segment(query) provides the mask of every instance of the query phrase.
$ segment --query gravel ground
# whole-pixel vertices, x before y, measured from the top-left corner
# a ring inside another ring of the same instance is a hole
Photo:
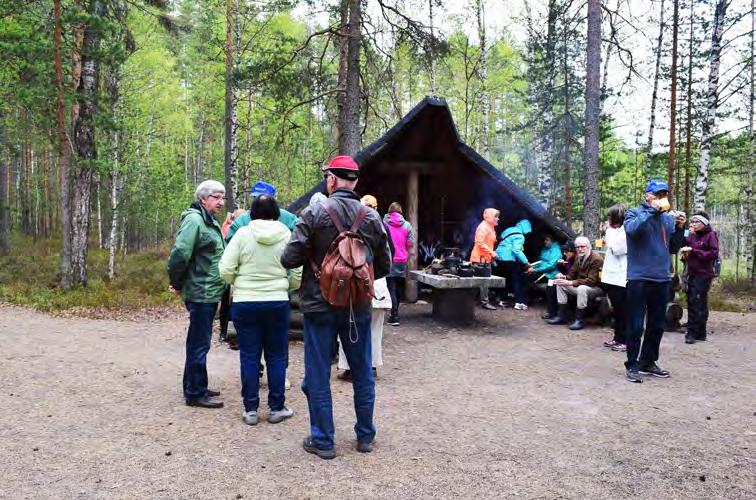
[[[0,307],[0,336],[3,340],[4,360],[0,367],[0,467],[3,479],[0,497],[7,498],[441,498],[756,498],[756,314],[712,313],[710,341],[688,347],[680,334],[665,334],[660,365],[672,371],[672,378],[631,385],[623,379],[622,355],[599,347],[609,331],[594,326],[578,333],[542,324],[539,310],[478,312],[478,323],[471,329],[447,329],[431,321],[428,305],[404,307],[402,327],[385,327],[384,366],[377,387],[377,443],[373,454],[358,454],[354,449],[351,385],[333,379],[338,457],[328,462],[303,452],[300,444],[308,429],[306,402],[298,386],[303,371],[301,342],[291,344],[288,401],[296,416],[282,424],[248,427],[240,421],[241,405],[237,353],[215,344],[208,359],[212,387],[222,390],[226,405],[221,411],[185,407],[180,391],[186,316],[167,313],[146,322],[58,318],[11,306]]]

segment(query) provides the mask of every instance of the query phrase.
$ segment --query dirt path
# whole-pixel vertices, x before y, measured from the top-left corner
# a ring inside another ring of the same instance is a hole
[[[297,414],[284,424],[247,427],[241,421],[237,353],[215,345],[208,358],[212,387],[221,388],[227,406],[219,412],[185,407],[180,392],[185,318],[181,316],[138,322],[54,318],[28,310],[5,306],[0,307],[0,332],[4,353],[0,371],[0,467],[3,479],[0,498],[412,498],[429,497],[500,498],[753,498],[756,494],[756,315],[713,313],[711,341],[686,347],[680,334],[666,334],[662,347],[662,365],[671,370],[673,378],[631,385],[623,380],[622,355],[599,347],[607,330],[593,328],[577,333],[541,324],[539,310],[480,312],[476,329],[448,331],[429,320],[429,306],[406,307],[401,328],[387,327],[384,345],[385,367],[377,389],[377,445],[374,454],[360,455],[353,448],[351,386],[334,380],[338,459],[326,462],[303,452],[300,445],[308,426],[305,400],[297,385],[302,373],[302,344],[291,344],[288,403]]]

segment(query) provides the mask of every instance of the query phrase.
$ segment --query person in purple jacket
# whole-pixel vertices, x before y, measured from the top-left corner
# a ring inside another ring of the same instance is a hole
[[[685,340],[686,344],[693,344],[697,341],[705,341],[707,336],[706,327],[709,312],[708,305],[708,294],[712,280],[715,276],[714,266],[719,254],[717,233],[712,229],[706,212],[698,211],[691,217],[689,234],[685,238],[684,242],[685,246],[681,249],[683,260],[687,263],[688,275],[688,288],[687,292],[688,312],[688,326]]]

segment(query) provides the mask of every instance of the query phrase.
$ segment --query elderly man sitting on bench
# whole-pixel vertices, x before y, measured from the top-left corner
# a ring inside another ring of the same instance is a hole
[[[568,295],[577,296],[577,307],[574,322],[569,326],[570,330],[581,330],[584,326],[583,321],[588,302],[603,292],[599,287],[600,279],[599,274],[603,265],[603,259],[598,253],[593,252],[588,238],[582,236],[575,239],[575,246],[577,253],[573,266],[568,275],[558,274],[553,281],[557,288],[558,316],[547,321],[550,324],[567,324]]]

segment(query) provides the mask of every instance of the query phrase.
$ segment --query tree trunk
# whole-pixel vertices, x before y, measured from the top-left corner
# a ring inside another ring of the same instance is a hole
[[[656,108],[658,92],[658,86],[660,73],[661,53],[664,29],[664,0],[661,0],[659,20],[659,35],[657,39],[657,43],[655,55],[656,60],[655,67],[654,79],[651,105],[649,130],[647,144],[645,151],[645,174],[648,179],[651,175],[652,153],[656,114]]]
[[[97,108],[97,97],[99,78],[99,62],[96,58],[100,44],[100,33],[96,24],[89,21],[84,31],[82,58],[81,84],[77,97],[79,108],[79,115],[74,128],[74,139],[76,155],[76,164],[73,176],[74,195],[73,204],[72,261],[74,282],[85,286],[88,280],[87,261],[91,206],[90,201],[94,162],[96,158],[95,127],[95,116]],[[104,6],[100,0],[91,0],[89,11],[90,16],[102,17],[104,13]]]
[[[434,0],[428,0],[429,10],[429,28],[431,39],[430,46],[428,51],[429,63],[429,73],[430,95],[435,97],[436,89],[436,60],[434,36],[435,27],[434,24],[434,6],[433,4]]]
[[[538,184],[539,200],[543,207],[548,210],[552,198],[553,184],[552,174],[553,142],[553,103],[554,99],[553,90],[556,71],[555,49],[556,45],[556,29],[557,7],[556,0],[549,0],[547,28],[546,50],[544,66],[546,73],[546,87],[536,94],[540,96],[539,103],[544,107],[541,116],[541,127],[538,128],[541,145],[539,153],[540,160],[538,166]]]
[[[568,228],[572,230],[573,213],[572,204],[571,165],[572,158],[571,153],[573,126],[573,122],[570,107],[570,90],[568,48],[568,31],[564,29],[563,51],[562,58],[564,78],[565,78],[563,93],[564,97],[564,111],[566,122],[563,152],[564,180],[564,184],[565,194],[564,198],[565,210],[565,222]]]
[[[339,62],[337,78],[337,87],[339,91],[336,96],[337,110],[336,139],[339,146],[339,152],[342,153],[342,144],[346,126],[346,109],[345,105],[346,97],[346,85],[348,65],[348,44],[349,22],[349,0],[340,0],[340,22],[337,40],[339,49]]]
[[[702,124],[702,134],[700,148],[699,165],[695,188],[694,206],[695,210],[705,210],[708,185],[708,176],[710,157],[718,103],[718,92],[721,48],[721,44],[725,21],[726,12],[731,0],[717,0],[713,22],[712,37],[712,43],[710,51],[710,70],[708,82],[707,103],[706,117]]]
[[[108,276],[111,281],[115,278],[115,261],[118,245],[118,223],[120,216],[120,196],[122,189],[123,178],[120,174],[120,143],[121,131],[116,128],[111,130],[110,134],[113,151],[113,162],[110,174],[110,228],[108,240],[109,259],[108,260]],[[117,69],[111,68],[106,72],[105,82],[109,96],[110,104],[111,118],[115,124],[117,118],[116,113],[119,97],[119,83],[120,75]]]
[[[10,231],[9,181],[10,165],[10,154],[8,144],[7,132],[5,119],[6,119],[5,111],[0,108],[0,255],[7,255],[11,252]]]
[[[237,160],[238,154],[236,142],[237,112],[237,104],[236,85],[234,73],[235,62],[234,38],[233,34],[235,21],[234,0],[226,0],[226,18],[225,93],[224,163],[226,195],[226,206],[229,213],[236,209],[236,195],[238,187],[237,180]]]
[[[686,127],[685,162],[684,191],[684,211],[690,215],[690,187],[691,182],[690,175],[692,163],[692,103],[693,99],[692,84],[693,79],[694,33],[693,25],[694,15],[694,3],[690,1],[690,12],[689,27],[690,33],[688,63],[687,86],[686,96],[687,94]]]
[[[667,179],[670,190],[668,195],[670,203],[674,203],[674,199],[677,195],[675,190],[676,158],[677,137],[676,132],[677,106],[677,66],[678,44],[679,20],[679,0],[673,0],[673,30],[671,76],[670,74],[671,84],[670,121],[669,150],[668,159]]]
[[[754,169],[754,165],[756,165],[756,132],[754,129],[754,107],[756,104],[756,89],[755,68],[756,62],[754,59],[755,52],[756,22],[756,0],[751,0],[751,7],[750,59],[750,86],[749,127],[750,149],[749,153],[751,166],[748,170],[748,178],[745,195],[746,203],[746,212],[745,219],[747,226],[745,247],[746,245],[746,258],[747,276],[752,288],[756,282],[756,276],[754,272],[754,256],[756,253],[756,239],[754,236],[754,227],[756,227],[756,220],[754,220],[754,195],[753,191]]]
[[[601,47],[601,0],[588,0],[587,47],[585,99],[586,103],[585,118],[585,135],[583,181],[584,200],[583,207],[583,233],[591,239],[595,239],[599,233],[599,194],[598,190],[599,176],[599,134]]]
[[[490,98],[487,86],[487,60],[486,27],[485,25],[483,0],[477,0],[476,4],[480,55],[479,76],[481,82],[480,97],[481,120],[480,135],[480,151],[482,155],[486,160],[490,160],[490,139],[489,134],[490,112]]]
[[[361,14],[360,9],[360,0],[349,0],[349,16],[346,85],[344,105],[344,120],[339,139],[339,153],[352,156],[358,152],[360,143],[359,112],[360,106],[360,89],[359,85],[360,73],[359,59],[360,55]]]

